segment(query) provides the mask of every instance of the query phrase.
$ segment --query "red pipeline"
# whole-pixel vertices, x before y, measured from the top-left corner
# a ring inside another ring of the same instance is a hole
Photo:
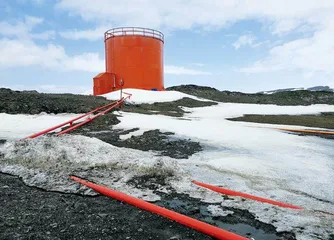
[[[125,194],[93,183],[79,178],[74,176],[70,176],[71,179],[93,189],[94,190],[102,194],[137,207],[145,210],[162,216],[175,221],[186,226],[194,229],[205,234],[220,240],[247,240],[249,239],[241,236],[214,226],[198,220],[189,217],[167,209],[145,201]]]
[[[287,208],[302,210],[304,209],[304,208],[297,206],[280,202],[273,200],[264,198],[249,194],[235,191],[224,188],[219,187],[203,183],[199,182],[194,180],[193,183],[197,185],[211,190],[216,192],[221,193],[226,195],[244,197],[242,198],[250,199],[261,202],[282,207]]]

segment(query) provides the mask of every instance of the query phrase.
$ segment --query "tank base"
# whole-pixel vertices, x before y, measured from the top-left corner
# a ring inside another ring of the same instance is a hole
[[[93,90],[93,95],[95,96],[100,95],[119,90],[122,88],[132,88],[146,90],[157,91],[161,91],[166,90],[162,87],[149,87],[151,86],[143,87],[134,87],[131,83],[127,85],[127,82],[117,78],[116,74],[107,72],[105,72],[99,74],[93,78],[94,85]]]

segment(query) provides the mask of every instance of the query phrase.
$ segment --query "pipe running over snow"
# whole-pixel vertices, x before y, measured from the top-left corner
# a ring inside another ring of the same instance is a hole
[[[273,200],[264,198],[249,194],[235,191],[224,188],[219,187],[203,183],[199,182],[194,180],[193,183],[199,186],[209,189],[213,191],[227,195],[233,196],[237,196],[258,201],[269,204],[274,205],[281,207],[294,209],[299,210],[304,210],[304,208],[297,206],[280,202]]]
[[[178,213],[156,205],[134,197],[125,194],[93,183],[80,178],[74,176],[70,176],[71,179],[88,187],[102,194],[115,199],[125,202],[129,204],[145,210],[162,216],[175,221],[186,226],[194,229],[205,234],[220,240],[248,240],[248,238],[241,236],[206,223],[192,218]]]

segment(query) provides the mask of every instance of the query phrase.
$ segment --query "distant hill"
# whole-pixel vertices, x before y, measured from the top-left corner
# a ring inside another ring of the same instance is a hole
[[[288,90],[275,90],[270,93],[266,92],[256,93],[248,93],[225,91],[220,91],[214,88],[194,85],[181,85],[167,88],[167,90],[173,90],[182,92],[196,96],[212,100],[221,102],[244,103],[266,104],[285,105],[301,105],[324,104],[329,104],[334,105],[334,94],[333,90],[328,87],[322,87],[322,86],[310,88],[309,90],[292,88]]]
[[[289,88],[273,90],[267,91],[262,91],[257,93],[267,94],[271,94],[280,92],[297,91],[301,90],[312,91],[319,91],[334,92],[334,89],[333,89],[328,86],[314,86],[316,87],[306,88]]]

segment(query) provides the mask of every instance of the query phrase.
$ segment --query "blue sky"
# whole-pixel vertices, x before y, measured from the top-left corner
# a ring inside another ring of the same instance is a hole
[[[161,30],[165,35],[165,86],[185,84],[195,84],[215,87],[222,90],[231,90],[248,92],[293,87],[309,87],[317,85],[328,85],[334,88],[334,1],[330,0],[274,0],[171,0],[167,1],[151,0],[93,0],[1,0],[0,5],[0,87],[9,87],[15,89],[36,89],[43,92],[82,92],[92,88],[92,78],[100,72],[104,72],[104,55],[103,32],[111,28],[122,26],[146,27]]]

